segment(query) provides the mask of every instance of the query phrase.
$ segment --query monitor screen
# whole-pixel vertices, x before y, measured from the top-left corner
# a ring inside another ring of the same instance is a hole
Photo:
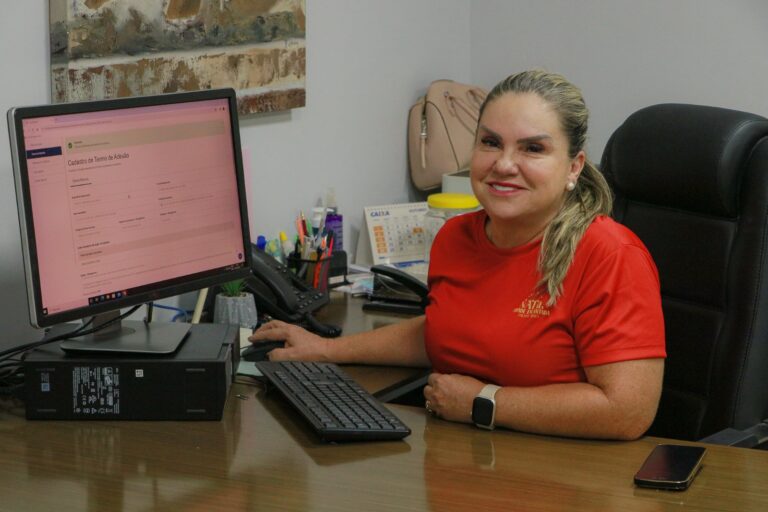
[[[171,296],[246,276],[250,269],[249,236],[235,93],[230,88],[189,93],[10,109],[8,115],[31,321],[34,326],[44,327]]]

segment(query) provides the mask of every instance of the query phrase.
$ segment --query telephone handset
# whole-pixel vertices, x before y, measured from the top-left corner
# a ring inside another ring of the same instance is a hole
[[[384,265],[373,265],[370,271],[375,274],[374,288],[369,301],[362,306],[364,310],[380,311],[416,315],[424,314],[425,309],[428,304],[428,286],[415,277],[395,267]]]
[[[293,323],[308,321],[308,315],[329,302],[328,296],[307,285],[293,274],[287,267],[268,254],[253,247],[252,276],[246,279],[246,287],[254,296],[258,310],[267,314],[273,318]]]

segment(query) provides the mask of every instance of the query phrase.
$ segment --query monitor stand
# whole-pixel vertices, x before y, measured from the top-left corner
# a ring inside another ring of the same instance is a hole
[[[191,327],[189,323],[176,323],[129,321],[115,321],[114,323],[95,333],[83,336],[75,337],[61,342],[60,346],[65,352],[90,353],[128,354],[160,355],[174,353],[187,336]],[[119,316],[119,311],[114,311],[95,316],[92,325],[99,326]]]

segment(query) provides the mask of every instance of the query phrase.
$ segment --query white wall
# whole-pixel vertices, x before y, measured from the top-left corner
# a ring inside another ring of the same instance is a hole
[[[4,72],[0,73],[0,110],[3,115],[12,106],[46,103],[50,100],[50,90],[48,76],[49,58],[47,42],[47,0],[38,0],[16,4],[13,15],[0,16],[0,32],[3,41],[0,47],[0,67]],[[18,222],[6,122],[4,118],[0,123],[0,349],[35,340],[38,335],[29,326],[26,291],[23,282]]]
[[[362,208],[367,205],[409,200],[405,130],[408,108],[435,77],[449,77],[459,80],[469,80],[469,3],[465,0],[307,0],[307,107],[287,113],[246,119],[241,122],[243,143],[251,154],[255,202],[252,206],[252,219],[259,231],[274,237],[280,229],[289,230],[299,210],[308,211],[330,186],[335,188],[340,210],[345,216],[345,248],[349,249],[362,221]]]
[[[473,0],[472,5],[471,38],[471,75],[474,81],[489,87],[512,72],[537,67],[561,73],[581,88],[591,112],[591,135],[588,151],[590,158],[599,163],[603,148],[613,130],[631,113],[644,106],[666,102],[698,103],[748,111],[768,116],[768,3],[763,0],[495,0]]]
[[[466,0],[307,0],[307,106],[290,112],[251,117],[241,121],[242,144],[251,154],[252,193],[257,199],[252,206],[251,219],[256,232],[275,237],[281,228],[293,234],[292,221],[300,209],[308,211],[331,185],[335,188],[340,211],[345,215],[345,241],[350,246],[356,239],[365,205],[409,200],[410,196],[405,148],[405,128],[408,108],[432,79],[445,77],[466,81],[469,77],[469,25],[470,3]],[[15,2],[14,14],[0,17],[0,69],[0,112],[14,106],[47,103],[50,99],[49,74],[47,0]],[[31,340],[38,335],[29,328],[19,242],[18,227],[6,122],[0,123],[0,348]]]

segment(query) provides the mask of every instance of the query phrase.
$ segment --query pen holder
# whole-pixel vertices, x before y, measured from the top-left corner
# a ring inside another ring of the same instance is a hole
[[[293,256],[288,257],[288,266],[295,274],[300,279],[308,286],[313,288],[324,294],[328,294],[328,281],[332,257],[329,255],[316,259],[304,259]]]

